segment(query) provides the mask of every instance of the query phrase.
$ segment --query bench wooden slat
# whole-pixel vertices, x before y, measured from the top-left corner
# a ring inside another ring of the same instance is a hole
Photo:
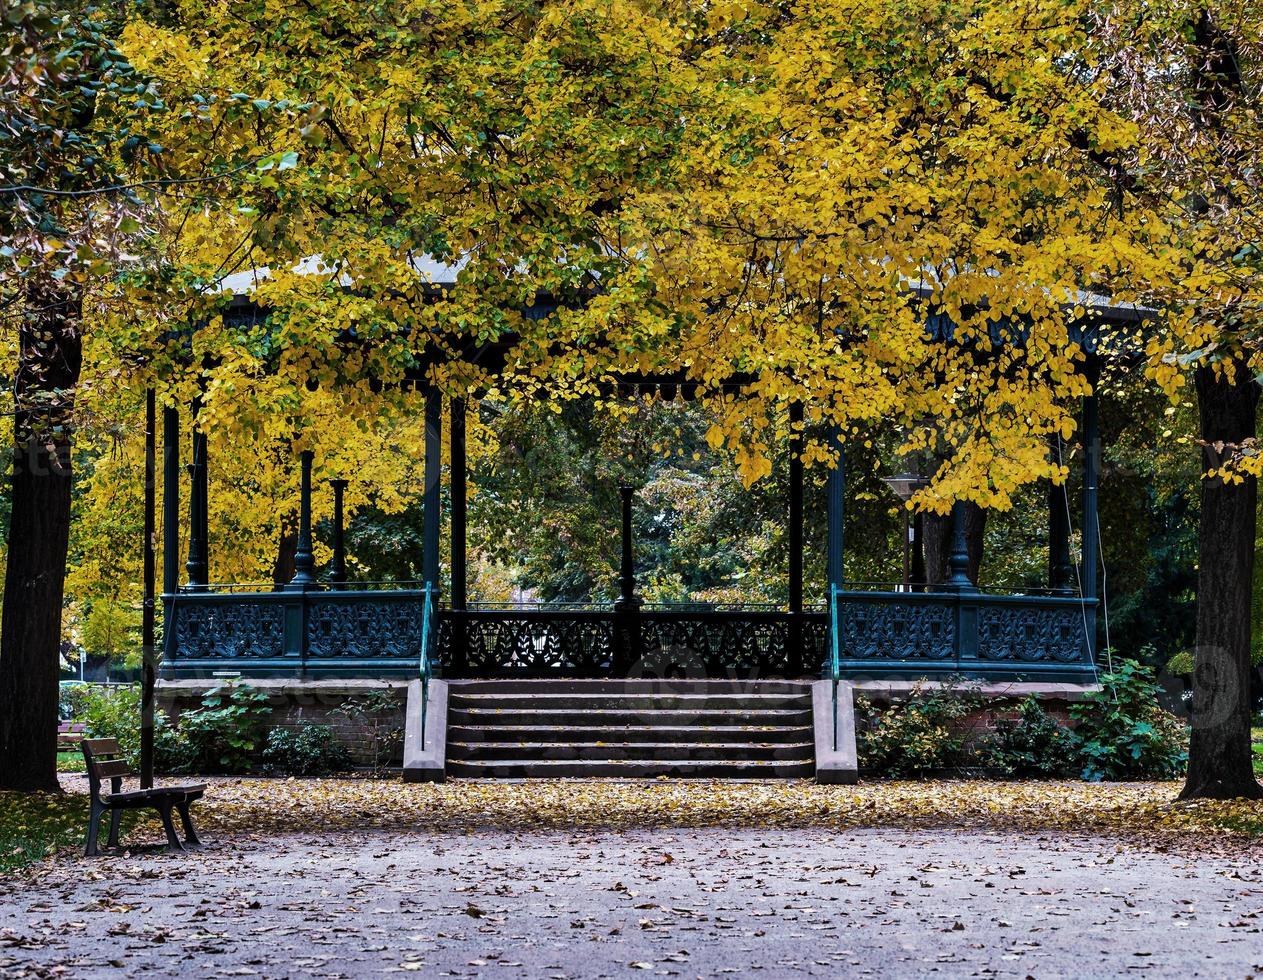
[[[86,738],[82,740],[82,745],[95,755],[116,755],[120,754],[119,742],[115,738]]]
[[[131,768],[124,759],[105,760],[99,761],[94,758],[91,764],[98,778],[103,779],[133,775]]]

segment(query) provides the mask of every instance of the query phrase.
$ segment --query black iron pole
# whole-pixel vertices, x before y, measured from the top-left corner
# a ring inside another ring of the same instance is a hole
[[[1092,393],[1084,397],[1082,413],[1082,436],[1084,451],[1082,499],[1082,585],[1084,599],[1098,599],[1099,539],[1097,522],[1098,490],[1101,456],[1098,397],[1095,390],[1099,379],[1099,369],[1093,364],[1089,364],[1088,375],[1093,387]]]
[[[467,623],[463,614],[467,605],[467,505],[466,402],[464,398],[452,398],[449,403],[450,455],[449,487],[451,507],[450,524],[451,599],[450,606],[453,611],[450,634],[452,644],[451,659],[455,670],[464,671],[468,661],[467,638]]]
[[[620,595],[614,605],[615,613],[616,659],[614,667],[616,673],[628,673],[641,658],[640,612],[641,602],[635,591],[636,583],[632,529],[632,505],[634,489],[623,485],[620,489],[621,501],[621,534]]]
[[[195,428],[192,434],[192,461],[188,468],[190,479],[190,492],[189,511],[190,523],[188,557],[186,568],[189,586],[194,589],[204,589],[208,582],[209,559],[208,526],[208,449],[206,433]],[[199,411],[195,402],[193,413],[194,421]]]
[[[333,531],[333,554],[329,580],[335,588],[341,588],[346,581],[344,510],[344,493],[349,481],[339,478],[330,481],[334,496]]]
[[[467,564],[466,515],[467,501],[466,428],[465,424],[466,404],[464,398],[453,398],[450,402],[450,487],[451,513],[450,517],[451,605],[452,609],[464,609],[467,601]]]
[[[432,386],[427,389],[425,405],[423,518],[422,567],[422,577],[437,593],[439,586],[439,551],[441,520],[441,438],[442,404],[440,391]]]
[[[621,486],[620,490],[621,500],[621,548],[620,575],[620,593],[619,604],[623,606],[639,605],[639,600],[635,593],[636,584],[632,535],[632,506],[634,490],[629,486]]]
[[[1048,584],[1050,589],[1060,594],[1070,594],[1073,571],[1070,548],[1070,520],[1068,494],[1065,482],[1059,484],[1050,480],[1048,487],[1049,543],[1048,552]],[[1050,445],[1050,450],[1055,462],[1061,464],[1060,442],[1054,435]]]
[[[163,592],[168,595],[175,593],[179,584],[180,466],[180,432],[179,409],[173,406],[166,406],[163,412]]]
[[[146,391],[145,422],[144,499],[143,599],[142,614],[142,689],[140,731],[140,779],[142,788],[151,788],[153,784],[154,756],[155,634],[155,622],[156,556],[155,552],[156,414],[155,391],[151,388]]]
[[[790,433],[789,440],[789,472],[788,543],[789,557],[788,582],[790,622],[789,627],[789,659],[791,672],[796,674],[801,671],[803,656],[802,630],[803,592],[803,561],[804,541],[803,536],[804,476],[803,467],[804,415],[802,402],[794,401],[789,406]]]
[[[912,532],[910,514],[905,504],[903,508],[903,545],[902,552],[903,566],[902,573],[903,588],[905,592],[911,591],[911,554]]]
[[[967,533],[967,504],[963,501],[956,501],[952,508],[951,549],[949,557],[949,576],[943,587],[946,591],[959,592],[976,592],[976,587],[968,576],[969,561]]]
[[[844,579],[844,527],[845,505],[845,450],[841,430],[835,428],[832,437],[836,445],[838,459],[834,468],[829,472],[827,480],[827,551],[826,560],[828,584],[842,586]]]
[[[295,565],[295,572],[289,584],[290,588],[301,590],[315,583],[311,512],[313,451],[305,450],[300,455],[300,502],[299,525],[294,559]]]
[[[790,433],[789,440],[789,467],[788,545],[789,555],[788,583],[790,613],[801,613],[803,602],[803,499],[804,495],[803,452],[803,407],[801,402],[794,401],[789,408]]]

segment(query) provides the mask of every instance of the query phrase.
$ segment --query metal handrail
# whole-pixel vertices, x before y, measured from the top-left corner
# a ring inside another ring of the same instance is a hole
[[[425,748],[426,726],[426,717],[428,706],[428,690],[433,671],[430,654],[430,649],[433,621],[433,584],[427,581],[424,587],[419,668],[419,672],[422,688],[421,719],[421,749]]]
[[[833,746],[835,752],[838,747],[838,690],[841,672],[840,659],[840,635],[839,596],[840,590],[836,583],[830,583],[831,646],[830,665],[830,678],[832,682],[832,698],[833,710],[832,714]]]

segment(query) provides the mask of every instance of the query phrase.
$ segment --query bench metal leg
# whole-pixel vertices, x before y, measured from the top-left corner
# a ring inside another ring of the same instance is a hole
[[[171,807],[168,803],[162,806],[157,808],[163,824],[169,847],[174,850],[184,851],[185,850],[175,831],[171,814]]]
[[[200,845],[201,843],[197,835],[192,822],[190,812],[190,805],[189,801],[185,801],[176,805],[177,807],[185,835],[185,842],[194,845]]]
[[[119,845],[119,834],[121,815],[121,810],[117,809],[111,809],[110,826],[108,844],[111,848],[117,848]]]
[[[99,821],[102,808],[97,806],[90,806],[90,813],[85,848],[85,857],[98,856]]]

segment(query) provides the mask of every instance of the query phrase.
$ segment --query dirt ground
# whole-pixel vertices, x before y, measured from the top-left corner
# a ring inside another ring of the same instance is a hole
[[[966,830],[742,830],[706,828],[629,831],[338,832],[231,840],[216,832],[202,849],[186,855],[153,853],[88,860],[66,856],[0,882],[0,976],[358,977],[405,971],[437,977],[769,976],[1085,976],[1118,975],[1243,977],[1263,973],[1263,868],[1251,849],[1197,855],[1119,843],[1108,838]]]

